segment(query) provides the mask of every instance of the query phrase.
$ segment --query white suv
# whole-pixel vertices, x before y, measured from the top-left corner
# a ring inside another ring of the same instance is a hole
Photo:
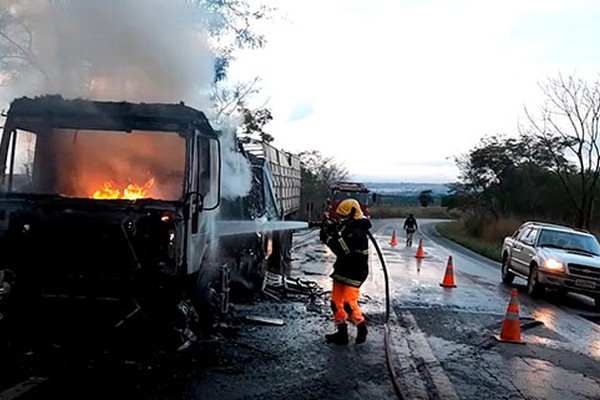
[[[534,296],[540,294],[546,286],[568,291],[589,295],[594,299],[596,307],[600,309],[600,244],[594,235],[586,232],[563,226],[536,222],[526,222],[511,236],[504,239],[502,251],[502,281],[511,284],[516,274],[527,279],[527,289],[529,295]]]

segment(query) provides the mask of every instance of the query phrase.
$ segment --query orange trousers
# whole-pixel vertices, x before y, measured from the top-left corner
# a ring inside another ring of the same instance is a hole
[[[360,293],[360,288],[349,286],[333,280],[333,286],[331,298],[331,306],[334,313],[334,321],[336,325],[345,324],[349,321],[354,324],[358,324],[364,321],[365,319],[358,305],[358,300]]]

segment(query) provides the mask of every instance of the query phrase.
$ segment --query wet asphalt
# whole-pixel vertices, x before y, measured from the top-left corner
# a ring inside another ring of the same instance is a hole
[[[286,285],[273,281],[268,285],[269,294],[232,305],[230,316],[189,350],[176,354],[165,354],[135,342],[129,344],[135,351],[104,354],[90,362],[72,366],[48,377],[31,377],[0,391],[1,400],[31,398],[144,399],[397,399],[387,366],[383,324],[388,321],[393,369],[402,395],[408,399],[600,399],[600,315],[587,297],[574,295],[558,297],[550,291],[540,299],[529,299],[525,293],[525,282],[517,278],[512,286],[501,284],[499,265],[438,237],[434,227],[439,221],[420,221],[421,232],[416,233],[412,247],[405,247],[401,232],[402,220],[374,220],[373,234],[383,253],[390,278],[391,304],[390,315],[386,316],[384,275],[375,251],[370,252],[371,274],[362,289],[361,305],[368,319],[369,335],[366,344],[353,344],[355,332],[350,328],[351,343],[339,346],[326,343],[323,336],[334,329],[329,308],[330,274],[334,257],[317,239],[317,231],[301,231],[295,234],[292,277]],[[497,342],[491,336],[499,334],[512,288],[517,288],[524,345]],[[450,255],[453,260],[456,288],[440,287]],[[415,258],[418,240],[422,240],[425,258]],[[399,244],[391,247],[390,240],[395,229]],[[269,319],[260,324],[254,317]]]
[[[517,278],[512,285],[502,285],[499,265],[449,242],[437,235],[433,221],[422,221],[422,232],[415,234],[415,242],[422,240],[425,256],[422,260],[416,258],[416,244],[411,248],[401,245],[394,247],[384,244],[384,252],[392,280],[394,317],[397,322],[394,340],[398,358],[398,369],[404,383],[407,398],[424,398],[505,399],[514,398],[537,399],[600,399],[600,336],[599,315],[589,297],[568,294],[565,298],[549,290],[541,299],[531,299],[526,295],[525,281]],[[498,342],[491,336],[500,334],[512,288],[517,288],[521,331],[525,345]],[[375,224],[374,230],[381,243],[402,225],[400,220],[384,220]],[[456,288],[445,288],[440,286],[451,255],[452,257]],[[409,382],[422,382],[421,386]]]

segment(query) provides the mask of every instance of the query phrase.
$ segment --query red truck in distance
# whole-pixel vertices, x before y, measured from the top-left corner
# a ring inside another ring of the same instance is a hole
[[[362,212],[366,217],[370,216],[370,206],[374,203],[376,194],[371,192],[363,183],[355,182],[338,182],[330,186],[328,199],[327,210],[331,218],[337,219],[337,215],[335,211],[339,203],[345,199],[352,198],[356,200],[360,203]]]

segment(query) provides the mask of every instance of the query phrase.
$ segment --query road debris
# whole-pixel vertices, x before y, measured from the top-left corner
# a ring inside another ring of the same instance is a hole
[[[289,294],[294,294],[305,295],[313,297],[319,296],[322,292],[321,287],[316,282],[312,281],[302,280],[298,278],[293,278],[278,274],[268,272],[265,281],[263,289],[264,292],[273,297],[282,296]]]
[[[245,316],[244,320],[250,322],[252,322],[264,325],[281,326],[285,325],[285,322],[281,319],[277,318],[273,318],[258,316]]]

